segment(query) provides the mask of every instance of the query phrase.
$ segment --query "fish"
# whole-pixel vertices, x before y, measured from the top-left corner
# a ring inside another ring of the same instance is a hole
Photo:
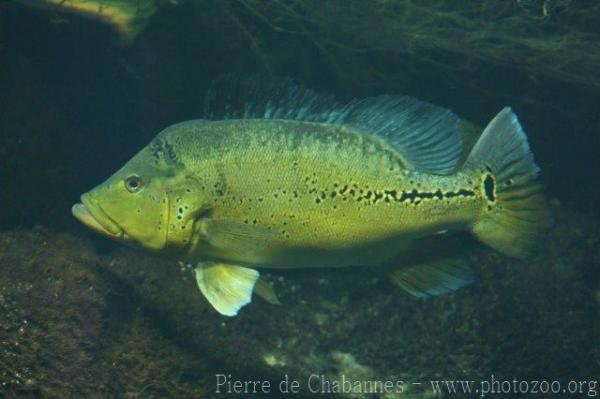
[[[206,95],[204,119],[190,120],[168,126],[112,176],[88,192],[72,207],[72,215],[92,230],[110,238],[192,264],[198,289],[217,312],[233,317],[252,300],[253,292],[273,303],[279,302],[273,287],[260,276],[258,269],[364,266],[382,269],[398,287],[419,298],[450,293],[474,281],[474,271],[451,237],[455,231],[467,231],[488,246],[507,256],[522,258],[533,254],[540,236],[550,221],[539,173],[524,130],[512,109],[505,106],[488,124],[473,145],[466,145],[463,120],[450,110],[408,96],[382,95],[341,103],[330,95],[318,93],[288,79],[222,79],[216,81]]]

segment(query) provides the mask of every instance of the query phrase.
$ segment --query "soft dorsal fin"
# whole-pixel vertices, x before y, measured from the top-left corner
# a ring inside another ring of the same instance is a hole
[[[444,175],[451,174],[456,168],[463,149],[462,137],[459,130],[460,119],[451,111],[411,97],[383,95],[353,102],[348,105],[342,123],[358,130],[379,136],[392,146],[400,153],[407,163],[417,170],[424,172]]]
[[[409,167],[422,172],[445,175],[452,173],[456,168],[463,149],[462,137],[459,131],[460,119],[451,111],[410,97],[385,95],[358,100],[345,104],[336,101],[331,95],[320,94],[286,78],[262,78],[240,79],[229,77],[222,77],[214,82],[205,99],[204,117],[210,119],[248,119],[255,118],[300,120],[321,123],[329,123],[347,126],[362,133],[377,136],[385,141],[397,151]]]

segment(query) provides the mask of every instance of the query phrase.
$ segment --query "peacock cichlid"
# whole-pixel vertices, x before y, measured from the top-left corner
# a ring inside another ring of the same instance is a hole
[[[462,256],[414,257],[415,251],[451,230],[467,230],[503,254],[519,257],[529,254],[549,220],[537,176],[539,172],[521,126],[511,108],[504,108],[487,126],[471,150],[464,143],[460,119],[450,111],[412,98],[401,96],[379,96],[344,104],[287,81],[248,81],[234,83],[223,81],[208,94],[206,115],[219,120],[192,120],[168,127],[104,183],[82,195],[80,203],[73,206],[73,215],[87,226],[104,235],[196,264],[195,275],[200,290],[219,313],[231,316],[251,300],[253,290],[275,303],[277,298],[255,269],[348,266],[396,266],[389,272],[392,281],[415,296],[428,296],[454,291],[473,280],[471,268]]]

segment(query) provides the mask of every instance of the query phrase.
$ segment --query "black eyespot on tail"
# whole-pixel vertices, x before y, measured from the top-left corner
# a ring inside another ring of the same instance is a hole
[[[489,174],[487,174],[483,182],[485,195],[490,202],[494,202],[496,200],[495,191],[495,180],[493,176]]]

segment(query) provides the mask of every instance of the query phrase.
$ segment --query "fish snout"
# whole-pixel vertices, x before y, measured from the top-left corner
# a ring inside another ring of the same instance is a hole
[[[81,196],[81,203],[77,203],[72,206],[72,212],[73,216],[86,226],[99,233],[114,238],[122,238],[124,234],[122,229],[103,211],[101,207],[93,203],[86,194]]]

